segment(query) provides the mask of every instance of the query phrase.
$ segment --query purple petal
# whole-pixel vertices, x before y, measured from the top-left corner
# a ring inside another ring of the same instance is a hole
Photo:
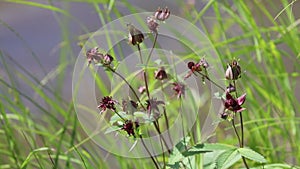
[[[235,112],[241,112],[245,110],[247,108],[240,108],[240,109]]]
[[[246,93],[244,94],[238,98],[237,99],[238,105],[242,106],[241,105],[245,102],[246,97]]]

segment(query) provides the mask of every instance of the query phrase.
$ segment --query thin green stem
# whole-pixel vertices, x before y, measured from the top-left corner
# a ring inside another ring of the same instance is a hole
[[[114,111],[125,123],[126,119],[124,119],[115,109]]]
[[[157,41],[158,35],[158,33],[155,33],[155,35],[153,45],[150,51],[146,61],[146,66],[147,66],[149,61],[152,54]]]

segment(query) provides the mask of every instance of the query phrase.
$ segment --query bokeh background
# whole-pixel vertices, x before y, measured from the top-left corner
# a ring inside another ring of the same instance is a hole
[[[36,139],[31,148],[27,146],[20,148],[20,160],[24,160],[33,147],[42,147],[44,142],[49,146],[55,142],[55,137],[46,137],[42,134],[30,137],[28,130],[38,128],[32,124],[40,118],[39,124],[45,131],[49,126],[49,133],[59,137],[61,133],[54,133],[62,128],[50,124],[56,124],[48,121],[40,107],[52,113],[51,110],[59,112],[63,109],[69,110],[69,104],[72,100],[72,75],[75,62],[82,45],[91,33],[97,30],[103,25],[121,16],[131,14],[136,12],[155,11],[158,6],[168,6],[172,14],[185,18],[194,23],[202,30],[207,33],[222,59],[224,68],[230,59],[237,58],[241,60],[244,81],[242,87],[246,92],[250,92],[247,107],[249,114],[245,116],[246,126],[246,144],[260,152],[272,163],[287,163],[293,165],[299,165],[300,150],[298,146],[300,137],[299,124],[300,78],[299,74],[300,58],[299,36],[300,12],[300,2],[296,0],[292,1],[277,0],[251,1],[245,2],[251,15],[240,10],[239,2],[235,1],[177,0],[165,0],[157,1],[139,0],[113,1],[100,0],[93,2],[83,2],[75,0],[54,1],[38,0],[34,2],[46,5],[44,6],[33,6],[22,1],[2,0],[0,4],[0,50],[1,54],[0,67],[0,74],[3,81],[10,85],[6,85],[2,82],[0,91],[3,110],[9,114],[18,113],[16,119],[12,118],[12,123],[16,123],[17,128],[12,127],[15,143],[19,147],[30,144]],[[113,156],[101,150],[91,141],[87,141],[81,151],[92,156],[89,165],[96,167],[119,168],[132,166],[134,161],[118,162],[123,158]],[[222,123],[210,140],[210,142],[236,142],[233,132],[228,124]],[[12,148],[3,142],[1,149],[4,153],[0,153],[0,164],[3,168],[12,166],[10,157],[5,157]],[[65,124],[67,112],[65,113],[53,113],[60,123]],[[79,143],[86,136],[77,123],[75,127],[80,135],[76,136]],[[0,124],[1,130],[1,141],[5,141],[8,136],[3,134],[4,126],[8,123],[4,122]],[[72,137],[71,123],[69,129],[61,131],[67,133],[66,137]],[[46,8],[50,4],[64,11],[58,11]],[[29,121],[23,120],[19,121],[24,114],[28,114]],[[54,105],[45,98],[46,96],[54,100]],[[72,166],[79,169],[80,161]],[[68,150],[68,146],[64,146],[64,153]],[[36,79],[29,83],[27,79]],[[25,134],[19,131],[25,128]],[[250,16],[254,20],[246,20]],[[24,139],[24,135],[28,136],[28,140]],[[74,159],[78,157],[75,152]],[[34,103],[27,98],[33,99]],[[41,90],[45,94],[40,94]],[[19,90],[21,95],[17,94]]]

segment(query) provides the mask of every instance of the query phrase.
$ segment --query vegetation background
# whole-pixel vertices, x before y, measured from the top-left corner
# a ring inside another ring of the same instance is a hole
[[[80,50],[80,44],[84,42],[92,32],[109,22],[121,16],[143,11],[155,11],[158,6],[168,6],[172,14],[185,18],[202,29],[213,43],[219,57],[222,61],[225,69],[227,62],[234,58],[238,58],[244,72],[241,86],[247,94],[247,100],[245,104],[248,110],[244,112],[245,130],[245,144],[261,154],[266,158],[269,164],[277,163],[279,168],[290,168],[299,164],[300,156],[299,142],[300,138],[300,103],[300,76],[299,72],[300,58],[300,2],[296,0],[255,0],[251,1],[229,0],[221,1],[217,0],[153,1],[80,0],[46,1],[1,0],[0,5],[0,73],[0,168],[153,168],[150,159],[128,159],[112,155],[102,150],[85,135],[77,119],[73,106],[71,95],[71,82],[73,65]],[[227,144],[236,145],[237,141],[231,126],[227,123],[221,123],[209,141]],[[243,167],[242,162],[234,164],[234,168]],[[251,167],[259,164],[250,163]]]

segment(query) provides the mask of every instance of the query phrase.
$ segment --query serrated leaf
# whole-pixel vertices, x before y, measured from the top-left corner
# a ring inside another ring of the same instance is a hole
[[[238,151],[237,149],[230,149],[223,152],[223,153],[219,155],[216,161],[217,163],[217,168],[220,169],[218,168],[222,169],[226,169],[230,167],[235,163],[241,159],[242,157]]]
[[[238,150],[240,154],[244,157],[254,161],[262,163],[266,163],[267,162],[265,158],[260,154],[249,148],[239,148]]]

